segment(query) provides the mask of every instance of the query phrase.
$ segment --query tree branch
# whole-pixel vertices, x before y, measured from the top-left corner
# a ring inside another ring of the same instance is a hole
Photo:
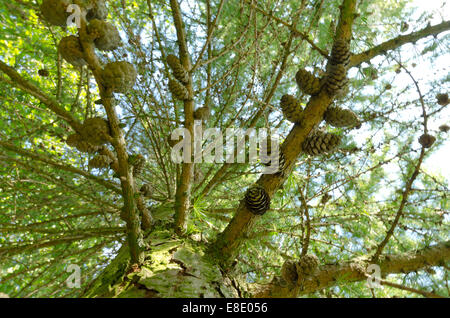
[[[434,26],[428,26],[421,30],[405,35],[399,36],[395,38],[382,43],[364,52],[353,55],[350,60],[350,67],[354,67],[359,65],[364,62],[366,62],[379,55],[383,54],[388,51],[393,50],[403,45],[408,43],[412,43],[425,37],[432,35],[436,35],[445,31],[450,30],[450,21],[446,21]]]
[[[139,215],[136,211],[134,181],[132,173],[132,169],[129,169],[128,156],[125,139],[121,128],[119,127],[120,123],[116,112],[111,102],[112,93],[109,88],[104,87],[102,77],[102,67],[98,58],[95,53],[95,47],[92,39],[87,32],[87,23],[85,17],[80,16],[80,27],[78,30],[80,41],[83,49],[84,57],[94,75],[99,91],[100,96],[107,115],[112,137],[112,144],[116,152],[119,165],[119,172],[123,198],[124,202],[124,210],[126,214],[128,241],[130,248],[131,262],[139,264],[142,260],[142,247],[140,245],[140,239],[141,235]],[[80,0],[74,1],[81,6]]]
[[[282,285],[278,283],[281,278],[277,277],[270,284],[256,287],[255,297],[297,297],[301,295],[306,295],[322,289],[334,286],[339,282],[349,283],[364,280],[368,276],[365,272],[366,268],[371,262],[368,260],[355,259],[347,263],[332,265],[325,265],[321,266],[313,273],[303,279],[301,284],[291,288]],[[433,246],[424,248],[415,252],[397,255],[391,255],[381,256],[378,262],[382,275],[404,273],[416,271],[432,266],[442,266],[442,264],[450,260],[450,241],[446,241]]]
[[[178,181],[175,199],[176,197],[175,210],[175,229],[178,234],[182,234],[186,232],[190,202],[191,190],[193,178],[194,164],[192,163],[183,163],[180,179]],[[177,35],[179,50],[179,54],[180,62],[186,70],[191,70],[191,65],[185,34],[180,8],[177,0],[170,0],[170,4]],[[184,100],[185,127],[189,132],[192,137],[194,134],[194,102],[192,98],[187,99],[189,100]],[[186,89],[188,90],[191,97],[193,96],[192,79],[192,75],[190,74],[188,83],[186,85]],[[191,151],[193,144],[191,141]]]

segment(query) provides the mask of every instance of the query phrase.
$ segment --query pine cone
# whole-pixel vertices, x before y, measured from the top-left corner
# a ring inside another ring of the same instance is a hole
[[[49,71],[45,69],[39,69],[38,71],[38,75],[42,77],[48,77],[49,75]]]
[[[72,134],[67,137],[66,142],[70,147],[74,147],[81,152],[88,153],[93,153],[97,152],[100,148],[99,146],[95,146],[84,140],[83,141],[83,137],[78,134]]]
[[[272,145],[271,142],[278,142],[276,141],[272,141],[273,139],[268,138],[266,143],[262,143],[260,147],[260,151],[259,153],[261,162],[266,166],[271,166],[272,164],[272,148],[271,150]],[[283,172],[286,166],[286,159],[284,154],[281,150],[279,145],[278,150],[279,154],[278,161],[278,165],[277,170],[272,173],[278,173]]]
[[[181,138],[177,140],[175,139],[176,140],[172,140],[170,133],[167,137],[167,141],[169,145],[171,148],[175,146],[181,139]]]
[[[171,54],[167,56],[167,62],[172,71],[175,78],[184,84],[187,84],[189,80],[189,74],[181,64],[178,58],[174,55]]]
[[[325,204],[333,197],[330,194],[326,193],[322,196],[321,200],[321,204]]]
[[[311,73],[303,69],[300,69],[296,74],[296,81],[300,90],[305,93],[309,95],[315,95],[319,92],[321,87],[321,83],[320,79],[316,77]]]
[[[98,155],[88,161],[90,162],[87,164],[92,168],[108,168],[112,161],[112,160],[109,156],[103,155]]]
[[[318,155],[326,153],[331,153],[339,144],[341,139],[340,136],[330,133],[326,133],[319,131],[317,131],[305,139],[302,147],[304,152],[310,155]]]
[[[360,125],[360,120],[356,114],[352,111],[348,109],[344,109],[338,106],[329,106],[324,115],[324,120],[330,125],[336,127],[351,127]]]
[[[245,195],[245,203],[248,210],[257,215],[263,215],[270,207],[270,198],[264,189],[264,188],[258,185],[254,185],[248,189]]]
[[[87,64],[84,58],[83,50],[80,41],[79,43],[79,38],[73,35],[69,35],[71,36],[63,37],[60,41],[58,47],[59,51],[61,55],[66,61],[74,66],[79,67],[83,66]]]
[[[149,197],[151,195],[152,191],[152,186],[149,184],[145,184],[141,186],[140,191],[144,197]]]
[[[108,14],[108,10],[104,0],[83,0],[84,4],[84,6],[87,12],[86,15],[86,19],[89,21],[94,19],[105,20]]]
[[[297,269],[297,274],[301,277],[305,276],[310,275],[315,271],[319,264],[319,260],[318,259],[315,255],[305,255],[301,257],[299,261],[296,265]]]
[[[112,88],[114,92],[121,93],[126,93],[133,88],[137,77],[137,73],[134,67],[131,63],[123,61],[114,62],[108,63],[105,67],[102,72],[102,76],[105,86]]]
[[[270,174],[276,174],[281,173],[285,170],[286,166],[286,159],[284,153],[280,150],[279,152],[278,165],[275,165],[272,167],[272,162],[269,154],[269,162],[267,163],[263,163],[265,166],[270,167],[274,169],[275,170],[270,170]]]
[[[448,132],[450,129],[450,127],[448,125],[444,124],[440,126],[439,125],[439,130],[442,132]]]
[[[334,43],[332,48],[330,60],[329,62],[332,64],[337,65],[342,65],[346,68],[348,67],[350,60],[350,46],[348,42],[341,39],[337,39]]]
[[[104,51],[110,51],[115,49],[122,44],[120,36],[118,31],[116,27],[110,23],[97,19],[93,19],[89,24],[87,29],[89,34],[94,40],[95,45],[97,49]]]
[[[289,287],[292,287],[296,285],[298,280],[298,275],[296,266],[296,262],[290,260],[286,260],[282,266],[281,271],[281,275],[282,277],[286,282]]]
[[[110,134],[110,130],[108,122],[104,119],[100,117],[94,117],[85,120],[83,124],[83,129],[82,133],[85,140],[93,145],[99,146],[108,143],[108,137]]]
[[[185,86],[183,85],[177,80],[170,79],[169,82],[168,87],[172,94],[176,99],[183,100],[188,100],[189,98],[189,93]]]
[[[437,102],[439,105],[446,106],[448,103],[449,105],[449,98],[448,94],[444,93],[446,94],[441,93],[436,95]]]
[[[336,64],[338,65],[331,64],[328,68],[328,74],[325,80],[325,86],[327,90],[328,93],[333,96],[334,95],[338,94],[341,90],[343,90],[348,83],[348,80],[346,76],[346,68],[341,64]]]
[[[78,143],[77,142],[76,149],[80,151],[80,152],[89,153],[93,153],[97,152],[100,148],[99,146],[95,146],[86,141],[82,140]]]
[[[76,147],[77,143],[83,138],[80,135],[75,133],[68,136],[66,140],[66,144],[71,147]]]
[[[425,148],[429,148],[432,146],[436,139],[435,137],[429,134],[422,134],[419,139],[419,143]]]
[[[66,11],[68,6],[73,1],[69,0],[44,0],[40,6],[40,10],[45,20],[51,24],[57,26],[63,27],[67,25],[67,19],[71,13]]]
[[[282,96],[280,103],[281,108],[284,115],[288,120],[295,123],[299,123],[301,119],[302,109],[299,102],[294,96],[287,94],[286,94]]]
[[[141,175],[145,166],[146,161],[144,156],[140,154],[136,154],[138,155],[131,155],[128,160],[129,162],[133,167],[133,174],[134,176],[138,176]]]
[[[199,120],[207,120],[210,116],[210,109],[206,106],[205,106],[197,109],[194,113],[194,119]]]

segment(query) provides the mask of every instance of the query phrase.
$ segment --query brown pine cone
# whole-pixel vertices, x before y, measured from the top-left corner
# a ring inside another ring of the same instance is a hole
[[[83,66],[87,64],[84,58],[83,50],[80,42],[78,37],[73,35],[69,35],[71,36],[64,37],[59,41],[58,49],[61,55],[66,61],[74,66],[79,67]]]
[[[169,66],[172,70],[174,77],[179,81],[184,84],[187,84],[189,80],[189,74],[181,64],[179,60],[175,55],[171,54],[167,56],[167,62]]]
[[[311,73],[303,69],[300,69],[296,74],[296,81],[298,86],[301,91],[309,95],[315,95],[319,92],[321,87],[321,83],[320,79],[316,77]]]
[[[329,106],[324,115],[324,120],[330,125],[334,127],[351,127],[360,125],[360,120],[356,114],[352,111],[348,109],[344,109],[338,106]]]
[[[188,100],[189,98],[189,93],[185,86],[177,80],[171,79],[170,78],[168,86],[170,91],[175,98],[181,100]]]
[[[300,103],[294,96],[287,94],[286,94],[282,96],[280,103],[281,108],[283,113],[287,120],[288,120],[295,123],[299,123],[301,120],[302,109]]]
[[[326,153],[331,153],[339,144],[341,139],[340,136],[330,133],[326,133],[319,131],[317,131],[305,139],[302,147],[304,152],[310,155],[318,155]]]

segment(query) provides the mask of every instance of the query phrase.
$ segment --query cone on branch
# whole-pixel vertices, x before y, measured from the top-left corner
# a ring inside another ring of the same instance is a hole
[[[284,171],[286,167],[286,158],[284,154],[281,150],[279,144],[278,147],[278,163],[275,167],[273,164],[272,160],[275,160],[274,155],[272,155],[272,142],[279,142],[275,139],[271,139],[273,138],[268,137],[265,143],[260,144],[259,156],[262,163],[266,166],[274,166],[276,169],[273,173],[280,173]]]
[[[341,92],[345,88],[348,83],[348,79],[346,76],[346,67],[342,64],[329,64],[328,71],[327,75],[325,79],[325,86],[329,95],[333,96]]]
[[[330,60],[330,64],[337,65],[342,65],[346,68],[348,67],[350,60],[350,46],[349,42],[342,39],[336,39],[333,45],[331,52]]]
[[[52,25],[64,27],[67,25],[67,19],[71,13],[67,11],[67,7],[73,2],[70,0],[44,0],[40,6],[40,10],[45,20]]]
[[[103,20],[107,18],[108,12],[108,10],[106,4],[104,0],[83,0],[83,5],[86,10],[86,19],[89,21],[95,19]]]
[[[187,84],[189,80],[189,74],[180,62],[180,60],[175,55],[171,54],[169,54],[166,59],[168,64],[172,71],[175,78],[179,81],[184,84]]]
[[[321,204],[325,204],[333,197],[330,194],[326,193],[323,195],[322,195],[321,199],[320,203],[321,201]]]
[[[38,75],[42,77],[48,77],[49,75],[49,71],[45,69],[39,69],[38,71]]]
[[[339,144],[341,140],[341,137],[337,135],[320,131],[316,131],[305,139],[303,143],[302,148],[305,153],[309,155],[319,155],[333,152]]]
[[[280,103],[281,108],[283,113],[287,120],[288,120],[294,123],[298,123],[301,121],[302,109],[300,103],[294,96],[287,94],[286,94],[282,96]]]
[[[296,262],[291,260],[288,260],[283,263],[281,270],[281,275],[284,280],[290,288],[294,287],[297,283],[298,279],[298,275],[297,271]]]
[[[100,147],[98,146],[93,145],[88,142],[84,140],[82,136],[78,134],[72,134],[67,137],[66,142],[70,147],[74,147],[79,151],[85,153],[94,153],[98,151],[99,151]]]
[[[358,116],[351,110],[342,108],[338,106],[329,106],[324,114],[324,120],[330,125],[334,127],[352,127],[360,125],[361,122]]]
[[[113,161],[109,156],[103,155],[98,155],[89,160],[88,166],[92,168],[108,168],[112,162]]]
[[[188,100],[189,98],[189,93],[185,86],[177,80],[175,79],[170,79],[169,82],[168,86],[170,91],[175,98],[179,100]]]
[[[105,86],[110,87],[114,92],[121,93],[126,93],[133,88],[137,77],[137,73],[136,70],[132,64],[126,61],[118,61],[109,63],[105,66],[102,72],[102,78]]]
[[[270,207],[270,198],[264,188],[258,185],[255,185],[250,187],[247,191],[245,195],[245,205],[249,211],[256,215],[263,215]]]
[[[316,255],[306,254],[308,255],[303,255],[297,263],[296,262],[297,273],[300,279],[301,278],[311,275],[317,268],[319,264],[319,260]]]
[[[91,118],[87,118],[83,124],[83,128],[82,135],[85,140],[93,145],[99,146],[107,143],[109,139],[110,133],[110,128],[107,120],[100,117],[95,117]]]
[[[435,137],[429,134],[422,134],[419,139],[419,143],[425,148],[430,148],[434,143],[436,139]]]
[[[59,41],[58,49],[63,59],[74,66],[79,67],[83,66],[87,64],[84,58],[83,49],[80,42],[78,37],[73,35],[69,35],[71,36],[64,37]]]
[[[144,156],[140,154],[135,154],[137,155],[130,155],[128,159],[129,164],[132,165],[133,169],[133,174],[134,176],[138,176],[142,174],[144,168],[146,163],[145,157]]]
[[[93,19],[89,24],[87,29],[89,34],[94,41],[96,48],[103,51],[110,51],[115,49],[120,46],[121,46],[122,42],[119,33],[117,29],[113,24],[97,19]]]
[[[445,124],[444,124],[440,126],[439,125],[439,130],[442,132],[448,132],[450,130],[450,126],[449,126]]]
[[[172,140],[170,133],[167,137],[167,141],[169,145],[172,148],[173,147],[180,142],[181,139],[182,141],[182,138]]]
[[[142,185],[140,189],[140,191],[144,197],[150,197],[153,189],[152,190],[152,186],[150,184],[146,183],[147,184]]]
[[[315,95],[319,92],[321,87],[321,83],[320,79],[314,76],[313,74],[306,70],[302,69],[300,69],[296,74],[296,81],[299,88],[303,93],[310,95]]]
[[[449,104],[449,97],[447,93],[441,93],[436,95],[437,103],[442,106],[445,106]]]
[[[209,107],[205,106],[198,108],[194,113],[194,119],[199,120],[207,120],[210,116],[210,111]]]

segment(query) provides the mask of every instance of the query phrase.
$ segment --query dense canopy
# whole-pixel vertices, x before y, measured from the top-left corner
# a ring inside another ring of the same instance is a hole
[[[147,244],[180,240],[194,243],[248,292],[239,296],[324,297],[449,297],[448,281],[450,254],[449,231],[449,133],[450,7],[443,1],[428,9],[405,0],[258,0],[169,0],[108,0],[106,8],[93,6],[90,1],[64,1],[82,6],[81,25],[53,25],[39,0],[0,1],[0,292],[13,297],[80,297],[124,246],[129,246],[129,266],[144,266],[152,257]],[[217,128],[225,137],[226,128],[257,129],[266,128],[279,135],[282,167],[274,173],[262,174],[262,162],[222,162],[178,163],[173,161],[171,133],[179,127],[194,133],[194,119],[206,128]],[[370,264],[380,265],[382,286],[367,287]],[[72,264],[79,266],[82,278],[79,289],[65,283],[73,272],[67,269]],[[169,235],[155,239],[162,230]]]

